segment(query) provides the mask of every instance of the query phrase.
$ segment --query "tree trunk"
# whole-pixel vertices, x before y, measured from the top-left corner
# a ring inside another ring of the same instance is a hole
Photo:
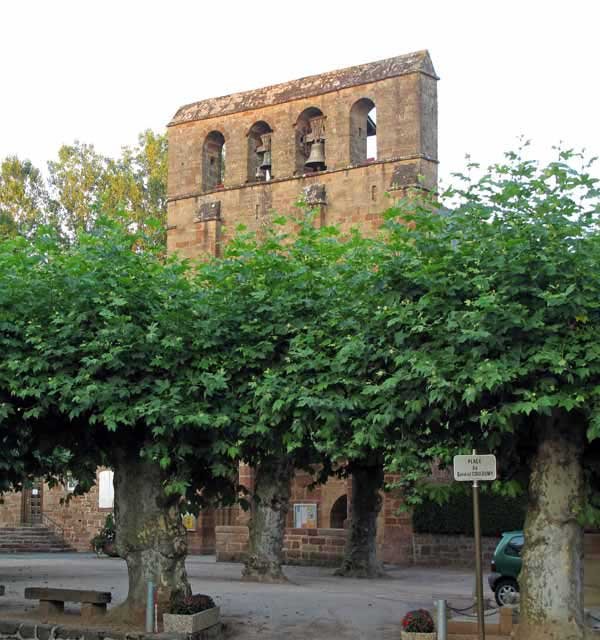
[[[116,621],[121,620],[143,623],[146,605],[147,583],[151,580],[156,587],[159,615],[167,608],[172,596],[189,595],[190,589],[185,567],[185,560],[187,549],[186,534],[181,520],[178,497],[165,495],[162,474],[157,464],[140,458],[129,459],[121,455],[116,458],[114,469],[116,545],[119,555],[127,561],[129,588],[127,601],[111,611],[111,618]]]
[[[383,575],[381,566],[377,559],[376,548],[377,518],[382,506],[382,499],[380,492],[384,483],[384,473],[381,465],[366,466],[352,465],[352,490],[350,528],[343,561],[341,566],[334,575],[349,577],[372,578]]]
[[[531,468],[528,510],[525,525],[525,543],[523,555],[523,568],[519,577],[521,592],[521,618],[518,637],[522,640],[579,640],[584,638],[583,617],[583,529],[577,520],[585,499],[582,459],[584,429],[580,418],[574,414],[558,413],[549,417],[539,418],[536,427],[538,442]]]
[[[263,463],[256,470],[254,489],[251,506],[249,550],[242,574],[243,580],[265,582],[282,582],[287,580],[282,570],[283,543],[291,490],[291,484],[294,468],[285,457]]]

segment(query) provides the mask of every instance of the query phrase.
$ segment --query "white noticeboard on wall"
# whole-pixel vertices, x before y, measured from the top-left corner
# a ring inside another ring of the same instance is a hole
[[[98,475],[98,486],[99,508],[112,509],[114,505],[114,489],[113,482],[114,474],[112,470],[101,470]]]
[[[303,504],[294,504],[294,528],[317,528],[317,503],[305,503]]]
[[[473,454],[469,455],[460,455],[454,456],[454,462],[453,467],[455,480],[468,482],[475,481],[490,481],[495,480],[497,476],[496,467],[496,457],[492,454]]]

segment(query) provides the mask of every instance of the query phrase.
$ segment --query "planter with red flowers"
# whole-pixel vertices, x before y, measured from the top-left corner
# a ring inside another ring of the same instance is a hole
[[[437,636],[432,617],[428,611],[424,609],[419,609],[408,612],[404,617],[402,621],[402,625],[401,636],[402,640],[436,640]]]
[[[163,613],[163,626],[165,632],[194,633],[213,627],[219,623],[220,609],[215,604],[210,596],[202,594],[196,594],[174,600],[171,604],[169,613]]]

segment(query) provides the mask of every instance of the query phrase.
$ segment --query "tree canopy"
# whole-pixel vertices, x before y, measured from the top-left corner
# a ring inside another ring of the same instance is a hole
[[[293,468],[319,466],[324,475],[345,467],[370,488],[355,498],[369,513],[361,525],[373,539],[383,469],[400,472],[407,492],[435,464],[448,462],[454,453],[474,448],[497,453],[505,489],[529,488],[523,587],[523,629],[536,623],[543,637],[580,638],[582,611],[577,599],[583,521],[597,517],[600,453],[600,279],[600,190],[579,155],[561,150],[558,160],[543,167],[514,153],[479,177],[461,176],[459,187],[437,199],[418,192],[388,211],[380,236],[366,239],[357,232],[343,237],[335,228],[319,226],[311,215],[276,226],[262,238],[241,233],[218,258],[194,265],[167,259],[135,234],[144,234],[142,224],[125,229],[96,219],[67,246],[49,230],[0,242],[1,291],[0,437],[8,445],[0,455],[6,486],[27,469],[72,469],[76,476],[89,481],[96,464],[114,464],[127,550],[137,585],[150,550],[138,546],[136,527],[176,541],[181,534],[177,516],[180,495],[198,504],[214,495],[234,496],[236,464],[241,460],[257,467],[256,521],[283,529]],[[145,476],[155,490],[145,503],[162,504],[167,530],[156,528],[157,514],[130,503],[125,487]],[[176,564],[164,569],[185,583],[179,551]],[[273,546],[256,565],[278,564]],[[550,581],[555,587],[542,608],[541,588]],[[548,563],[547,545],[554,547],[556,562]],[[70,159],[56,175],[69,176]],[[128,180],[116,191],[129,193]]]
[[[136,146],[124,146],[120,157],[112,158],[102,155],[91,145],[76,141],[70,145],[63,145],[58,151],[56,159],[49,161],[47,177],[27,160],[23,161],[16,157],[8,157],[2,163],[0,170],[0,236],[29,235],[41,225],[51,225],[69,242],[81,233],[91,231],[102,216],[120,219],[124,226],[138,235],[138,241],[149,247],[159,247],[164,250],[166,239],[167,136],[147,130],[140,134]]]

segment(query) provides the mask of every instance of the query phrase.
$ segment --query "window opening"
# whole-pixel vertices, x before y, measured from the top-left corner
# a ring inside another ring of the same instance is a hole
[[[263,121],[259,121],[252,126],[248,133],[248,155],[247,182],[254,182],[269,181],[273,178],[272,153],[272,130],[268,124]]]
[[[114,484],[113,486],[114,472],[111,470],[102,470],[98,475],[98,492],[99,508],[113,508],[114,504]]]
[[[223,134],[217,131],[212,131],[206,138],[203,148],[203,191],[209,191],[223,186],[225,175],[225,165],[226,149],[225,140]]]
[[[313,172],[322,171],[327,169],[326,158],[326,126],[325,122],[326,118],[318,108],[310,107],[301,113],[296,123],[296,175],[300,175]]]
[[[348,516],[347,496],[342,494],[334,503],[331,509],[330,516],[330,527],[340,529],[344,528],[344,524]]]
[[[374,102],[367,98],[362,98],[353,105],[350,112],[350,161],[352,165],[363,164],[377,160],[377,119],[376,108]]]

